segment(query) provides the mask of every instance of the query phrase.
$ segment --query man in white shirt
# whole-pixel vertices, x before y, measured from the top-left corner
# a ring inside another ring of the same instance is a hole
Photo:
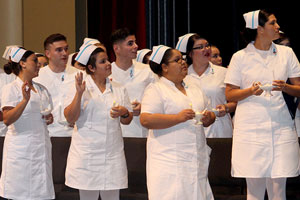
[[[124,29],[119,29],[112,33],[111,40],[113,47],[114,52],[116,56],[116,61],[112,63],[112,73],[110,77],[113,81],[117,82],[124,86],[127,90],[133,109],[133,113],[134,117],[130,125],[122,126],[122,131],[123,137],[146,138],[148,130],[142,127],[140,123],[139,118],[141,107],[140,101],[141,101],[144,91],[148,84],[155,81],[156,77],[148,65],[134,61],[137,55],[138,46],[136,43],[136,39],[135,35],[126,28],[122,28]]]
[[[48,57],[49,61],[48,65],[40,69],[38,77],[33,80],[40,83],[46,87],[50,93],[53,101],[53,107],[52,113],[54,117],[54,123],[48,126],[49,133],[51,137],[67,137],[71,136],[73,129],[73,124],[68,124],[63,114],[64,110],[64,99],[69,87],[75,87],[74,84],[75,76],[78,71],[77,69],[71,66],[67,66],[68,57],[69,55],[68,48],[69,48],[66,37],[61,34],[57,33],[49,36],[45,39],[44,44],[45,55]]]

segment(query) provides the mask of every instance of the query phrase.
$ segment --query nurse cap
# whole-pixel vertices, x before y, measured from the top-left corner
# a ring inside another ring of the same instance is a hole
[[[144,49],[137,51],[137,56],[136,61],[139,62],[143,62],[144,57],[147,53],[151,51],[150,49]]]
[[[2,58],[3,58],[8,61],[9,61],[9,58],[11,50],[13,47],[20,47],[17,45],[8,45],[10,46],[6,46],[6,48],[2,56]]]
[[[11,61],[18,63],[19,63],[24,54],[27,50],[24,49],[16,46],[14,48],[13,46],[10,52],[10,56],[9,54]]]
[[[158,64],[160,64],[165,53],[168,49],[172,49],[170,47],[162,45],[158,45],[160,46],[155,46],[153,47],[153,51],[150,57],[150,60]]]
[[[243,14],[244,19],[246,23],[246,28],[255,29],[257,29],[259,21],[258,16],[259,18],[259,11],[261,10],[255,10],[257,11],[253,11]]]
[[[101,43],[99,40],[91,38],[84,38],[84,40],[82,46],[78,49],[80,50],[84,48],[86,46],[90,44],[94,44]]]
[[[187,44],[190,37],[196,34],[194,33],[189,33],[184,35],[180,37],[179,38],[179,39],[176,46],[176,49],[183,53],[186,53]]]
[[[87,45],[79,51],[77,56],[76,56],[75,60],[84,65],[86,65],[87,64],[90,57],[90,56],[96,48],[100,48],[92,44],[89,44]]]

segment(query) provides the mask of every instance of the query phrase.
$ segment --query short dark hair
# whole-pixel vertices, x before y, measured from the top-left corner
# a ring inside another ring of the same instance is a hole
[[[56,34],[52,34],[45,39],[44,44],[44,50],[48,49],[49,45],[55,43],[53,42],[62,41],[67,41],[66,37],[63,35],[59,33],[54,33]]]
[[[152,71],[160,77],[162,76],[162,64],[168,64],[168,62],[173,53],[172,52],[173,49],[169,48],[171,49],[166,50],[166,52],[165,52],[161,62],[162,63],[158,64],[150,60],[149,64]]]
[[[195,34],[191,36],[188,40],[186,50],[186,63],[189,65],[191,65],[193,62],[192,58],[189,55],[192,50],[193,50],[194,44],[196,41],[201,39],[202,40],[206,40],[206,39],[197,34]]]
[[[8,62],[8,63],[3,66],[5,67],[3,67],[6,74],[9,74],[14,73],[17,77],[19,74],[21,70],[22,72],[22,68],[19,61],[18,63],[11,61]],[[34,52],[29,50],[27,50],[23,55],[21,59],[20,60],[20,61],[24,61],[25,62],[30,55],[34,54]]]
[[[247,44],[255,40],[257,36],[257,29],[255,29],[245,28],[242,32],[242,37],[243,39]],[[269,10],[264,9],[259,11],[258,20],[259,21],[258,25],[262,27],[264,27],[266,22],[268,21],[269,16],[273,14],[270,10]]]
[[[88,67],[88,65],[90,65],[94,68],[96,68],[96,55],[101,52],[105,52],[103,48],[99,47],[95,49],[90,56],[90,57],[86,65],[85,64],[85,69],[86,73],[90,75],[91,74],[92,74],[94,73],[90,71]]]
[[[123,28],[119,29],[113,32],[111,36],[111,41],[112,45],[113,45],[118,42],[120,41],[124,41],[128,36],[135,35],[132,31],[127,28]]]

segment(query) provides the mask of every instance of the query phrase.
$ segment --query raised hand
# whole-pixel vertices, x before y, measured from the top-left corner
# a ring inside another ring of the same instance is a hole
[[[85,88],[86,84],[84,80],[83,82],[83,74],[84,73],[81,72],[77,73],[75,77],[75,81],[76,91],[80,94],[82,94],[85,90]]]
[[[28,83],[26,80],[22,86],[22,91],[23,99],[27,101],[29,101],[30,97],[31,88],[30,88]]]

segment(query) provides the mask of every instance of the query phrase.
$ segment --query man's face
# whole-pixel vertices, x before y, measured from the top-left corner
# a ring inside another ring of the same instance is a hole
[[[66,65],[67,63],[69,54],[68,49],[69,48],[67,42],[63,40],[62,41],[58,41],[54,42],[48,46],[49,47],[45,50],[45,54],[49,59],[49,63],[53,64],[55,66],[59,66]]]
[[[114,49],[117,56],[125,57],[129,59],[135,59],[137,55],[138,45],[136,43],[136,39],[134,35],[130,35],[123,41],[121,41],[116,44],[115,45]]]

